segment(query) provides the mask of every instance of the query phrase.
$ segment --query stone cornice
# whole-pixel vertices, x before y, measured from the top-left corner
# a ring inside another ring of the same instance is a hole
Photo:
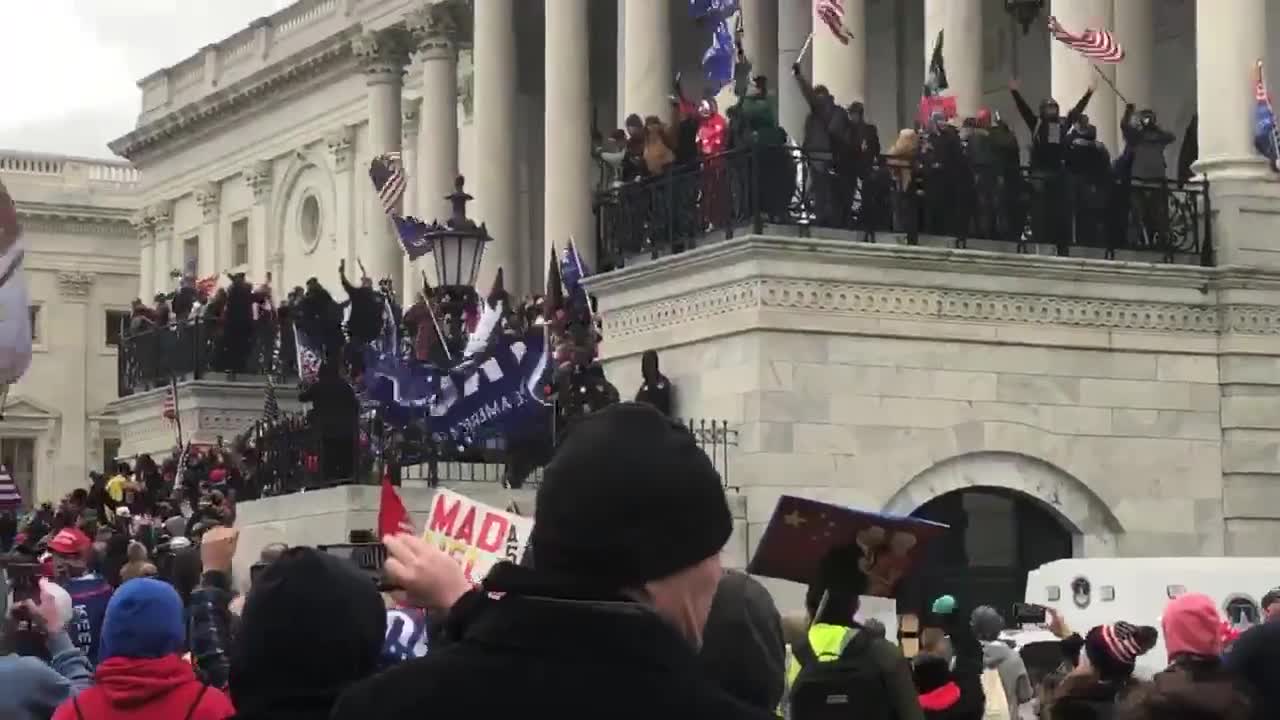
[[[360,27],[356,25],[330,36],[320,43],[229,86],[152,121],[109,143],[110,149],[119,156],[136,160],[198,130],[206,128],[241,114],[264,101],[278,101],[279,93],[320,75],[339,65],[352,59],[352,38],[359,35]]]
[[[786,329],[773,321],[797,313],[880,319],[1074,328],[1124,332],[1135,331],[1208,338],[1225,334],[1280,336],[1280,303],[1226,302],[1217,290],[1239,287],[1266,289],[1280,285],[1279,273],[1230,267],[1206,268],[944,250],[918,247],[870,246],[843,242],[750,237],[589,279],[590,290],[603,298],[605,338],[618,341],[705,322],[733,314],[750,314],[741,329]],[[1028,291],[1028,280],[1046,280],[1045,292]],[[993,289],[1007,284],[999,276],[1022,280],[1015,290]],[[1141,300],[1144,288],[1151,288],[1157,300]],[[1109,284],[1127,291],[1110,296]],[[976,279],[983,287],[965,287]]]

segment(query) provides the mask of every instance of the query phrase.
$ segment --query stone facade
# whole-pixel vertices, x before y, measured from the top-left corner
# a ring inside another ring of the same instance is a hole
[[[640,352],[655,348],[676,389],[678,415],[726,418],[740,427],[732,480],[746,499],[749,545],[757,540],[779,494],[796,493],[849,505],[907,513],[948,490],[983,485],[1013,489],[1043,500],[1075,535],[1077,555],[1268,554],[1280,538],[1279,411],[1269,402],[1280,360],[1280,275],[1233,268],[1200,268],[863,244],[765,235],[734,240],[595,278],[591,285],[605,311],[606,371],[624,394],[638,386]]]
[[[28,501],[54,500],[87,482],[88,470],[103,470],[109,449],[119,437],[119,427],[107,404],[116,397],[116,350],[109,332],[117,313],[127,311],[138,290],[138,239],[131,225],[137,172],[123,162],[5,151],[0,153],[0,177],[15,200],[27,247],[24,264],[34,316],[33,357],[27,374],[9,390],[0,419],[0,447],[18,467],[15,474]],[[31,444],[30,468],[22,452],[15,453],[15,444]]]

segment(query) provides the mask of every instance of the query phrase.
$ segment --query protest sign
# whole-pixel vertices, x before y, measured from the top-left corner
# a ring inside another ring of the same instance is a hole
[[[441,488],[435,494],[423,537],[428,542],[438,546],[462,565],[469,581],[476,582],[483,580],[493,566],[503,560],[519,563],[526,549],[533,524],[532,520],[476,501],[458,493]]]

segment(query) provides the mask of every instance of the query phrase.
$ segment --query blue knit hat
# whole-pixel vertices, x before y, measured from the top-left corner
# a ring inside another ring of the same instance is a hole
[[[165,582],[148,578],[138,578],[126,582],[117,589],[108,603],[100,639],[100,654],[102,659],[115,657],[134,658],[158,658],[177,653],[183,648],[185,637],[182,602],[175,590]]]

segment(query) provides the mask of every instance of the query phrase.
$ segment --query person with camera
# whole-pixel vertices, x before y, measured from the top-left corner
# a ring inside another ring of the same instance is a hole
[[[67,621],[71,618],[70,598],[57,586],[44,579],[39,579],[39,602],[27,598],[12,605],[0,630],[0,718],[7,720],[48,720],[59,705],[92,685],[92,669],[85,655],[73,642],[66,629]]]

